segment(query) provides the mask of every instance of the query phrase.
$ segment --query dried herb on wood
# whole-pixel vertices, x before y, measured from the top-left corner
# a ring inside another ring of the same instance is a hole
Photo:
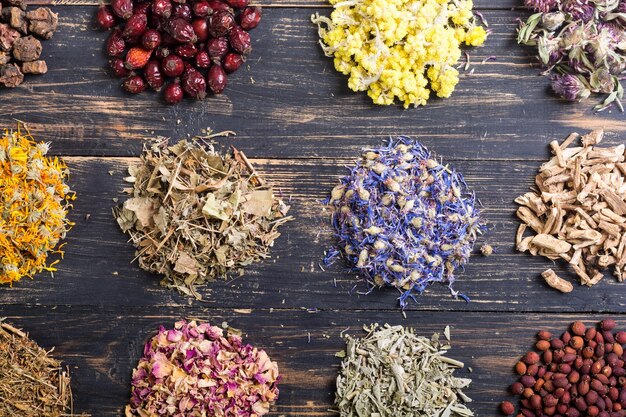
[[[525,6],[537,13],[530,16],[518,29],[518,43],[537,47],[539,60],[546,70],[545,74],[551,74],[552,88],[555,93],[566,100],[575,101],[588,97],[593,93],[608,95],[604,102],[596,106],[596,110],[602,110],[614,103],[622,110],[623,87],[621,81],[626,70],[626,2],[618,0],[525,0]]]
[[[328,203],[333,206],[332,224],[339,242],[336,249],[328,251],[325,261],[329,265],[341,254],[353,270],[364,275],[372,287],[393,286],[402,292],[399,298],[402,307],[406,306],[408,297],[414,299],[415,293],[422,293],[431,282],[447,283],[453,295],[468,298],[453,290],[454,271],[468,261],[476,236],[480,231],[479,214],[475,206],[475,196],[468,191],[463,176],[435,160],[427,149],[418,142],[406,137],[399,137],[381,148],[365,149],[359,161],[332,191]]]
[[[26,128],[18,124],[17,130],[13,131],[6,129],[0,139],[0,259],[0,283],[12,283],[25,276],[30,277],[43,270],[52,272],[57,270],[53,267],[58,261],[47,264],[48,254],[53,253],[64,255],[58,244],[73,224],[67,218],[68,211],[75,196],[66,183],[69,173],[64,163],[57,158],[46,157],[50,145],[43,142],[36,143]]]
[[[168,148],[168,140],[159,140],[145,147],[140,164],[131,166],[126,180],[134,185],[125,191],[133,195],[113,212],[122,230],[128,233],[137,249],[136,256],[142,268],[165,276],[161,283],[165,286],[175,288],[186,294],[201,298],[196,287],[268,257],[269,249],[280,234],[277,228],[293,218],[286,216],[289,209],[274,193],[273,189],[256,172],[244,153],[235,149],[223,155],[215,151],[213,145],[198,141],[189,142],[184,140]]]
[[[363,327],[368,334],[359,340],[346,335],[347,349],[336,355],[344,358],[337,381],[336,403],[341,417],[361,417],[366,416],[393,417],[474,416],[473,412],[464,405],[472,400],[461,391],[470,385],[471,379],[455,377],[454,370],[465,367],[463,363],[445,356],[450,347],[449,342],[449,327],[445,331],[446,340],[442,341],[436,332],[430,339],[415,334],[413,329],[387,325],[381,327],[376,324]]]
[[[267,353],[248,344],[243,344],[241,336],[231,330],[225,334],[222,329],[205,323],[178,321],[170,331],[161,326],[156,336],[146,343],[143,357],[133,372],[131,400],[125,411],[126,417],[184,416],[189,417],[222,416],[240,416],[259,417],[268,413],[271,403],[275,402],[279,394],[278,385],[280,379],[276,362],[271,361]]]
[[[519,227],[516,239],[517,249],[523,252],[528,251],[532,254],[544,256],[552,260],[565,259],[579,277],[581,284],[591,286],[599,282],[604,276],[601,271],[612,267],[620,283],[626,276],[626,169],[624,145],[609,147],[596,146],[603,139],[603,131],[597,130],[580,137],[582,146],[570,147],[579,136],[573,132],[561,145],[556,140],[549,143],[554,157],[542,165],[535,180],[538,191],[532,191],[514,199],[520,206],[516,214],[523,222]],[[571,285],[567,285],[549,269],[543,275],[549,285],[563,292],[571,291]],[[533,235],[525,236],[528,227],[534,231]]]
[[[73,406],[70,379],[68,372],[62,369],[60,362],[49,356],[49,352],[40,347],[23,332],[0,319],[0,416],[36,417],[69,417],[73,415]]]

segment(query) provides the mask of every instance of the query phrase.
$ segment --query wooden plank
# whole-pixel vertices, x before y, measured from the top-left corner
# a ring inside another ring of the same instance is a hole
[[[367,296],[358,295],[367,288],[357,277],[346,271],[341,262],[323,271],[319,265],[324,252],[334,243],[328,215],[321,203],[350,160],[252,160],[255,164],[278,188],[286,200],[290,200],[296,221],[286,224],[271,253],[273,259],[248,268],[245,275],[228,282],[218,281],[201,291],[205,297],[205,303],[194,302],[158,285],[159,277],[137,269],[136,264],[130,264],[134,251],[111,217],[112,198],[125,198],[121,193],[126,167],[134,159],[67,158],[72,173],[71,186],[79,193],[71,217],[77,224],[69,234],[65,256],[53,278],[41,273],[33,281],[25,280],[10,287],[0,288],[0,304],[41,304],[154,306],[198,306],[240,308],[271,307],[275,308],[366,309],[395,309],[397,293],[394,289],[378,290]],[[564,296],[547,287],[539,276],[540,272],[552,266],[562,276],[575,280],[561,262],[555,268],[549,260],[515,252],[513,246],[517,222],[513,198],[527,191],[539,164],[534,162],[506,162],[494,161],[482,164],[471,161],[446,161],[464,174],[483,205],[488,231],[478,242],[488,242],[497,249],[491,257],[473,256],[465,271],[458,271],[456,288],[470,297],[473,302],[467,303],[451,297],[446,286],[434,285],[408,309],[426,310],[591,312],[600,311],[623,311],[625,304],[626,286],[609,277],[591,289],[576,284],[573,293]]]
[[[199,133],[207,126],[217,131],[234,130],[239,134],[229,142],[260,158],[310,158],[349,157],[363,147],[378,143],[390,135],[404,134],[418,136],[450,157],[482,160],[488,158],[515,159],[541,159],[550,140],[563,138],[573,130],[584,130],[599,127],[622,134],[626,129],[622,113],[617,112],[594,115],[591,110],[594,100],[573,104],[562,103],[547,91],[548,79],[539,76],[529,49],[515,46],[513,39],[517,11],[486,11],[486,16],[494,32],[485,47],[470,50],[474,73],[463,77],[453,97],[445,100],[436,99],[423,108],[404,110],[398,106],[374,106],[366,96],[348,91],[345,77],[332,69],[332,60],[322,55],[314,26],[309,20],[312,11],[307,9],[267,9],[264,23],[253,33],[255,49],[246,67],[230,78],[231,82],[224,95],[210,98],[200,103],[187,100],[179,106],[170,107],[160,103],[152,92],[132,97],[122,91],[119,80],[111,78],[105,69],[107,60],[102,51],[106,34],[94,30],[91,21],[94,7],[68,7],[62,10],[61,30],[45,44],[44,55],[51,71],[43,77],[33,76],[20,88],[2,91],[3,103],[0,126],[11,125],[14,117],[28,122],[40,139],[52,142],[56,152],[66,155],[119,156],[138,155],[141,148],[140,139],[157,134],[176,138]],[[493,55],[497,60],[480,64],[484,59]]]
[[[146,340],[151,337],[161,324],[169,326],[181,318],[196,318],[220,325],[223,321],[244,331],[246,341],[266,350],[272,359],[276,361],[283,376],[278,403],[272,409],[270,415],[287,417],[304,416],[333,417],[334,385],[340,362],[334,355],[346,346],[340,336],[343,331],[357,336],[362,334],[360,326],[376,322],[416,326],[419,334],[430,335],[434,332],[441,332],[446,325],[451,325],[452,347],[449,356],[464,362],[474,372],[458,371],[458,375],[473,378],[473,383],[466,392],[474,401],[469,405],[477,416],[497,415],[497,407],[500,401],[511,398],[507,392],[508,385],[516,380],[511,370],[516,360],[534,344],[536,331],[545,328],[559,335],[573,320],[585,320],[589,326],[603,317],[584,315],[506,313],[497,315],[480,313],[408,312],[406,320],[396,311],[356,311],[352,312],[326,311],[313,314],[301,311],[257,309],[244,313],[221,309],[154,308],[146,309],[126,308],[46,307],[0,306],[0,314],[29,333],[32,338],[45,348],[55,348],[54,354],[71,368],[76,410],[100,417],[119,416],[128,400],[131,371],[136,364]],[[618,328],[625,328],[626,319],[619,315]]]

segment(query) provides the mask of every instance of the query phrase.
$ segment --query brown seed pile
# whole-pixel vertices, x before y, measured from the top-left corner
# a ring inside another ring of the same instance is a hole
[[[0,399],[0,416],[41,417],[68,417],[73,415],[72,404],[72,396],[70,386],[70,377],[61,367],[60,363],[49,356],[47,351],[41,348],[24,333],[18,329],[0,320]]]
[[[58,25],[58,15],[54,13],[47,7],[41,7],[27,12],[25,0],[0,0],[0,85],[7,87],[16,87],[24,81],[24,74],[43,74],[47,72],[47,66],[45,61],[40,59],[42,51],[42,45],[39,39],[50,39]]]
[[[536,351],[527,352],[515,366],[515,372],[520,376],[518,381],[510,385],[510,392],[520,397],[520,410],[517,417],[551,416],[568,417],[626,417],[626,376],[624,346],[626,342],[626,331],[614,331],[616,324],[613,319],[605,319],[596,327],[587,327],[580,321],[572,323],[569,330],[564,332],[561,337],[553,337],[549,331],[540,331],[535,346]],[[516,411],[512,403],[505,401],[500,407],[503,414],[510,415]]]
[[[563,259],[568,262],[580,279],[581,284],[591,286],[599,282],[603,277],[602,271],[612,266],[618,281],[623,281],[626,275],[626,183],[625,146],[603,147],[596,146],[603,139],[603,131],[597,130],[580,137],[581,146],[569,146],[580,136],[572,133],[561,145],[556,141],[549,143],[554,157],[542,165],[535,180],[538,191],[531,191],[515,199],[520,206],[516,214],[522,221],[516,236],[517,249],[522,252],[527,251],[534,255],[542,255],[552,260]],[[566,281],[557,276],[551,269],[541,274],[549,285],[563,292],[569,292],[574,288]],[[527,228],[534,230],[534,235],[524,237]]]

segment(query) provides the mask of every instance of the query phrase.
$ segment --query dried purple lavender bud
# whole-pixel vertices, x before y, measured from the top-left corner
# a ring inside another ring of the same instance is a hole
[[[469,192],[462,176],[436,161],[425,147],[418,142],[407,137],[391,138],[388,145],[373,149],[366,149],[358,162],[332,191],[328,203],[334,207],[332,222],[338,241],[337,249],[329,251],[325,259],[325,264],[331,264],[338,255],[343,254],[352,270],[364,275],[371,286],[391,286],[401,290],[400,305],[405,308],[408,299],[424,291],[429,284],[437,282],[447,283],[453,295],[468,298],[452,289],[455,269],[467,262],[477,234],[481,229],[474,194]]]
[[[562,75],[554,75],[551,80],[551,85],[554,92],[561,97],[569,101],[576,101],[589,96],[590,95],[590,91],[581,80],[577,76],[570,74],[566,74]]]

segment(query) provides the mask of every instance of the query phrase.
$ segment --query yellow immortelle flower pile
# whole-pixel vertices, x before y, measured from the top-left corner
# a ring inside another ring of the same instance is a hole
[[[337,71],[349,76],[348,87],[354,91],[367,91],[374,103],[384,105],[392,104],[396,96],[406,107],[426,104],[431,90],[444,99],[449,97],[459,80],[459,73],[454,67],[461,55],[460,43],[473,46],[482,45],[488,35],[483,27],[477,25],[472,9],[473,0],[329,0],[335,7],[329,18],[313,14],[312,21],[319,26],[320,43],[326,56],[334,56],[334,64]]]
[[[57,158],[46,157],[49,147],[47,143],[36,143],[28,131],[24,132],[19,124],[16,131],[6,129],[0,140],[0,283],[11,283],[25,276],[30,277],[43,270],[55,271],[54,265],[58,260],[49,265],[45,264],[49,253],[63,254],[60,248],[54,249],[73,224],[67,220],[67,212],[75,196],[64,182],[70,173],[64,163]]]

